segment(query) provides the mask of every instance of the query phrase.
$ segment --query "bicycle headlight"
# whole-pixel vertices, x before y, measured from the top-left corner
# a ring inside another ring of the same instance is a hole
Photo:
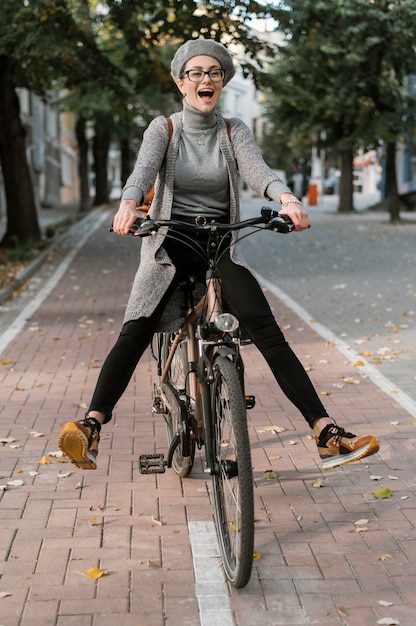
[[[239,326],[239,322],[237,318],[233,315],[229,313],[222,313],[215,318],[214,324],[220,331],[225,332],[232,332],[236,330]]]

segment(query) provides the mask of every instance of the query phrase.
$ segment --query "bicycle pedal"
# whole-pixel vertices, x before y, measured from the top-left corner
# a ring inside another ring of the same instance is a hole
[[[246,395],[245,398],[246,408],[248,409],[253,409],[256,403],[256,400],[254,395]]]
[[[139,456],[139,470],[141,474],[165,473],[165,470],[167,463],[164,459],[164,454],[145,454]]]

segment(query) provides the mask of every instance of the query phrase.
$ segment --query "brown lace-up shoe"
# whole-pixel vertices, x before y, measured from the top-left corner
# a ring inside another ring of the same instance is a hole
[[[98,445],[100,437],[101,424],[96,419],[87,417],[84,420],[76,422],[68,422],[63,425],[58,441],[58,445],[60,449],[72,462],[77,468],[92,470],[97,468],[96,459],[98,452]]]
[[[326,470],[350,463],[374,454],[379,450],[379,442],[375,437],[370,435],[359,437],[346,431],[335,424],[330,424],[323,429],[319,436],[315,438],[320,456],[322,461],[322,468]]]

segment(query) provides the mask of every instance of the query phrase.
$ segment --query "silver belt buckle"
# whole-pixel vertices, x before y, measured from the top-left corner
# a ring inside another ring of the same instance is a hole
[[[198,226],[204,226],[207,224],[207,220],[205,216],[201,215],[199,215],[195,217],[195,224]]]

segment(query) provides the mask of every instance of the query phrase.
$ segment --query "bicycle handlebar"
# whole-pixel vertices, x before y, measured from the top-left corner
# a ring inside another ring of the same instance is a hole
[[[200,223],[193,224],[174,219],[166,220],[154,220],[148,217],[144,218],[138,218],[134,223],[129,230],[130,234],[141,237],[150,236],[154,234],[162,227],[168,227],[175,230],[175,228],[192,232],[227,232],[239,230],[251,226],[263,224],[265,229],[286,234],[294,230],[294,225],[290,217],[273,210],[266,207],[262,207],[260,216],[247,219],[237,223],[231,224],[220,223],[214,221],[208,222],[204,216],[200,216]],[[114,229],[110,226],[110,233]]]

